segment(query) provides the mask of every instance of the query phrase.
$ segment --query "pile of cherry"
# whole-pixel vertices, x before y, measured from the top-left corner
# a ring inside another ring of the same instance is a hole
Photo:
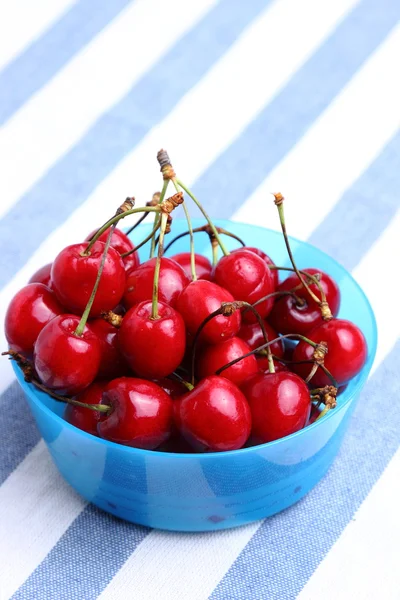
[[[163,189],[145,207],[135,208],[133,200],[128,198],[104,226],[90,234],[86,240],[64,248],[52,262],[36,272],[10,303],[5,321],[5,332],[9,347],[7,354],[21,366],[26,380],[57,399],[66,402],[65,419],[82,430],[111,441],[139,448],[180,452],[225,451],[268,442],[300,430],[335,406],[338,391],[363,368],[367,354],[366,340],[356,324],[337,318],[341,292],[332,277],[314,267],[299,271],[291,254],[283,212],[283,196],[275,194],[275,201],[293,268],[286,279],[279,281],[279,269],[262,249],[242,245],[228,253],[221,238],[222,232],[208,219],[205,227],[213,246],[213,263],[194,252],[194,238],[183,192],[200,206],[199,202],[177,177],[165,152],[161,151],[158,156],[164,181]],[[140,212],[154,217],[153,235],[143,240],[152,251],[151,258],[140,264],[137,250],[127,235],[117,227],[124,218]],[[171,228],[173,210],[183,202],[188,220],[190,251],[164,257],[164,236]],[[172,182],[176,193],[166,199],[167,186]]]

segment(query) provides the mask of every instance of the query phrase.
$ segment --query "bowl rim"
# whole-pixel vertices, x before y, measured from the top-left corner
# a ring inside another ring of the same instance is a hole
[[[222,452],[196,453],[197,452],[185,453],[168,452],[157,450],[148,450],[120,444],[93,435],[72,425],[61,416],[54,412],[40,400],[40,395],[44,394],[25,381],[21,371],[15,361],[11,361],[17,380],[23,391],[27,394],[37,407],[64,427],[73,431],[76,435],[80,435],[87,439],[118,450],[134,454],[138,453],[144,456],[154,457],[167,459],[173,457],[179,457],[179,459],[188,459],[192,457],[201,458],[201,460],[224,460],[234,456],[241,456],[247,453],[257,451],[266,447],[271,448],[283,442],[303,435],[305,430],[311,431],[327,422],[347,407],[359,394],[369,375],[376,355],[378,334],[376,319],[371,305],[364,291],[348,270],[342,264],[325,252],[307,241],[303,241],[293,236],[289,236],[290,240],[317,251],[328,258],[351,279],[353,284],[357,287],[364,301],[371,320],[373,344],[368,349],[367,361],[358,376],[351,391],[341,404],[337,406],[334,410],[328,411],[322,420],[314,422],[294,433],[266,443]],[[243,222],[237,222],[226,219],[214,219],[215,224],[221,223],[238,224],[279,236],[279,231]],[[202,218],[193,218],[192,223],[198,222],[205,223]],[[135,233],[142,228],[149,227],[147,223],[136,228]],[[187,222],[183,219],[176,219],[174,223]],[[345,397],[347,389],[344,393]]]

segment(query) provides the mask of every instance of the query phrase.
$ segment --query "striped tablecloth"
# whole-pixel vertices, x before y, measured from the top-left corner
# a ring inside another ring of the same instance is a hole
[[[27,600],[142,600],[371,599],[400,599],[400,479],[399,342],[399,322],[395,283],[398,278],[400,171],[399,0],[196,0],[11,0],[0,3],[0,304],[3,317],[10,298],[39,266],[48,262],[65,244],[78,241],[108,216],[118,200],[133,194],[144,203],[159,185],[156,150],[166,146],[182,179],[191,183],[213,217],[229,217],[278,229],[278,222],[267,192],[278,189],[286,195],[289,233],[323,248],[353,273],[373,303],[379,327],[379,346],[376,361],[339,455],[328,475],[304,500],[278,516],[236,530],[200,535],[165,533],[121,522],[86,504],[63,481],[54,468],[6,360],[0,362],[0,598]]]

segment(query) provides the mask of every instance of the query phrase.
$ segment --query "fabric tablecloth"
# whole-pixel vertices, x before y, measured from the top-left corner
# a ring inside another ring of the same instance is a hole
[[[399,323],[396,289],[399,254],[400,142],[400,88],[398,70],[400,51],[400,0],[274,0],[168,0],[12,0],[0,4],[0,304],[3,318],[10,299],[39,266],[49,262],[63,246],[80,240],[114,210],[117,202],[132,194],[144,204],[160,183],[155,154],[162,147],[167,148],[182,179],[191,184],[211,215],[280,228],[269,192],[280,190],[286,198],[288,232],[325,250],[350,270],[370,298],[379,326],[379,345],[376,360],[335,463],[321,483],[299,503],[277,516],[238,529],[206,534],[173,534],[124,523],[83,502],[59,476],[39,435],[7,360],[0,362],[0,599],[41,600],[152,600],[239,600],[400,599],[400,514],[398,507],[400,473],[399,350]]]

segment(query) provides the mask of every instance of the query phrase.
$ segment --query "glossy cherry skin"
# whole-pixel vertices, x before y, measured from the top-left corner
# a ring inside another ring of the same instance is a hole
[[[102,403],[112,407],[111,412],[101,416],[97,427],[99,436],[117,443],[143,449],[154,449],[169,438],[173,421],[173,404],[169,395],[160,387],[154,383],[143,379],[127,377],[123,377],[114,380],[109,383],[104,391]]]
[[[244,249],[252,252],[259,256],[268,266],[272,265],[275,266],[275,264],[272,260],[265,252],[258,248],[245,246]],[[274,287],[277,288],[279,284],[279,271],[275,269],[271,270],[272,276],[273,274]],[[234,250],[233,252],[237,251],[238,250]]]
[[[248,401],[252,417],[252,426],[251,439],[253,443],[260,444],[272,441],[284,437],[301,429],[308,423],[311,407],[309,391],[304,381],[296,375],[288,371],[283,371],[272,374],[268,373],[259,374],[246,382],[241,388]]]
[[[152,305],[151,301],[145,301],[129,309],[124,317],[118,333],[118,342],[122,353],[130,367],[136,375],[150,379],[164,377],[172,373],[180,364],[183,358],[185,351],[186,334],[184,321],[179,313],[170,306],[162,302],[158,303],[158,319],[151,319]]]
[[[237,335],[247,343],[251,350],[253,350],[261,346],[265,343],[262,329],[258,323],[243,323],[239,332]],[[272,354],[282,359],[284,352],[284,346],[282,340],[278,340],[270,346]],[[279,336],[274,329],[270,326],[268,322],[264,321],[265,330],[269,341],[275,340]]]
[[[234,298],[229,292],[218,285],[212,282],[205,280],[197,280],[190,283],[181,294],[176,303],[176,308],[183,318],[188,332],[194,336],[202,322],[212,313],[219,308],[223,302],[232,302]],[[236,335],[240,328],[241,322],[240,310],[236,310],[231,316],[227,317],[219,315],[210,320],[203,329],[198,340],[203,343],[215,344]]]
[[[87,324],[81,337],[77,337],[74,332],[79,322],[79,317],[71,314],[65,314],[54,318],[42,329],[36,341],[34,351],[34,365],[40,379],[45,386],[62,394],[74,395],[82,391],[92,383],[98,374],[101,358],[101,345],[97,336]]]
[[[238,387],[226,378],[213,375],[206,378],[199,382],[193,390],[174,402],[175,420],[180,431],[183,436],[195,450],[211,452],[234,450],[242,447],[249,436],[251,428],[251,416],[249,407],[245,397]]]
[[[117,228],[115,228],[113,232],[110,245],[121,255],[132,250],[135,246],[124,232]],[[136,268],[140,265],[139,253],[135,252],[122,259],[126,270],[127,271],[131,269]],[[109,230],[107,230],[100,236],[99,240],[106,243],[109,234]],[[85,241],[89,241],[98,230],[94,230],[90,235],[88,235]]]
[[[360,372],[367,359],[367,345],[364,335],[356,325],[344,319],[333,319],[318,326],[307,335],[309,339],[318,343],[322,341],[326,342],[328,346],[328,352],[325,357],[324,364],[339,385],[343,385]],[[302,340],[296,347],[293,354],[293,361],[311,360],[314,348]],[[331,379],[319,368],[310,381],[313,387],[322,387],[326,385],[331,385]],[[311,369],[311,364],[293,364],[292,369],[303,378],[307,377]]]
[[[309,295],[305,288],[303,287],[295,291],[296,295],[307,302],[304,306],[297,305],[296,300],[290,296],[284,296],[276,300],[273,308],[268,318],[275,329],[281,334],[296,333],[305,335],[316,326],[323,323],[321,312],[317,304]],[[317,269],[309,268],[304,270],[313,275],[319,273],[321,277],[320,284],[324,291],[333,316],[336,316],[339,310],[340,302],[340,291],[335,281],[327,274]],[[299,285],[299,280],[296,274],[294,273],[280,284],[277,291],[289,291]],[[320,292],[316,284],[312,284],[308,287],[315,293],[317,297],[321,296]]]
[[[45,265],[36,271],[30,278],[28,283],[41,283],[51,288],[51,271],[52,263],[50,263]]]
[[[196,274],[198,279],[202,279],[211,280],[213,267],[209,259],[202,255],[195,254],[195,258]],[[174,254],[171,258],[181,266],[190,279],[192,279],[191,268],[191,252],[182,252],[184,253]]]
[[[88,409],[84,407],[67,404],[64,414],[64,419],[68,422],[76,427],[93,435],[98,436],[97,430],[97,426],[100,416],[100,412]],[[100,404],[102,399],[103,392],[108,382],[94,382],[82,392],[75,397],[76,400],[88,404]]]
[[[90,320],[90,327],[94,333],[98,336],[101,346],[101,360],[97,378],[112,379],[129,374],[129,367],[120,350],[118,339],[118,329],[103,319],[102,318]]]
[[[76,244],[69,246],[62,250],[53,262],[51,273],[52,286],[60,302],[70,311],[77,314],[82,314],[91,295],[102,259],[105,247],[103,242],[97,241],[93,246],[88,256],[80,255],[88,248],[86,243]],[[102,311],[111,310],[120,302],[124,291],[126,278],[124,266],[118,252],[113,248],[109,248],[99,285],[90,314],[91,317],[100,316]]]
[[[235,252],[221,258],[215,268],[213,276],[215,282],[229,291],[236,300],[242,300],[253,304],[263,297],[275,291],[274,280],[272,273],[265,262],[258,256],[254,253],[245,249],[239,249]],[[272,308],[273,300],[272,298],[257,305],[257,310],[262,317],[267,316]],[[255,322],[256,320],[251,311],[246,311],[243,315],[243,320],[247,322]]]
[[[215,374],[218,369],[227,364],[233,360],[242,356],[250,351],[249,346],[240,338],[235,336],[218,344],[205,347],[199,352],[196,364],[196,371],[199,378],[203,378]],[[237,385],[240,386],[244,381],[258,372],[257,361],[255,355],[250,355],[228,368],[221,372],[220,376],[225,377]]]
[[[5,335],[10,348],[18,352],[28,355],[32,354],[34,345],[39,334],[46,324],[54,318],[65,311],[58,301],[54,293],[46,286],[40,283],[32,283],[25,286],[14,296],[9,305],[5,318]]]
[[[156,259],[154,258],[143,263],[135,270],[128,272],[123,301],[125,306],[129,308],[143,301],[152,299],[154,272]],[[180,294],[188,284],[190,280],[181,266],[171,259],[163,257],[161,260],[159,282],[158,286],[159,300],[174,307]]]

